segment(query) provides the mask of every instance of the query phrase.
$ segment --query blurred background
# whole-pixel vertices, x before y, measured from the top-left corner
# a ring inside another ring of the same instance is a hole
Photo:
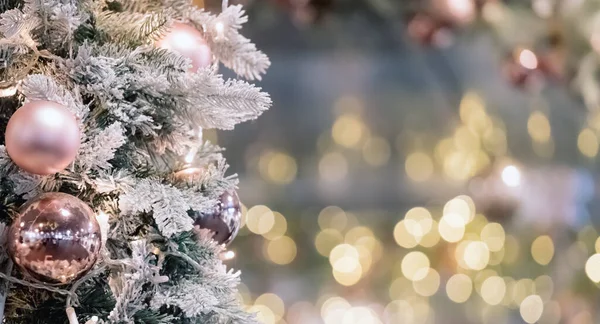
[[[259,85],[273,96],[274,107],[255,122],[244,124],[230,132],[205,132],[204,137],[224,146],[232,172],[240,174],[240,196],[245,205],[245,225],[229,249],[227,264],[242,271],[241,300],[267,324],[490,323],[599,323],[600,242],[597,229],[599,205],[596,192],[600,122],[599,54],[600,46],[600,2],[592,0],[274,0],[230,1],[243,4],[251,17],[243,32],[271,57],[273,65]],[[206,1],[207,10],[220,10],[220,1]]]

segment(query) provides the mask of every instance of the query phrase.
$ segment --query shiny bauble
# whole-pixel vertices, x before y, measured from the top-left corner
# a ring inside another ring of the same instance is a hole
[[[241,220],[242,214],[240,201],[236,191],[232,190],[233,191],[226,192],[222,195],[219,202],[212,213],[202,213],[194,212],[193,215],[195,218],[195,225],[202,229],[206,229],[212,232],[214,240],[220,244],[227,245],[235,238],[241,225]]]
[[[65,106],[54,102],[46,101],[31,101],[19,108],[11,117],[7,125],[5,136],[6,151],[14,163],[27,172],[40,175],[47,175],[56,173],[61,171],[74,161],[80,145],[80,132],[78,122],[74,114],[69,111]]]
[[[212,64],[212,53],[211,49],[204,38],[201,32],[191,25],[177,22],[172,25],[171,30],[159,40],[155,43],[157,47],[170,50],[186,58],[190,59],[192,65],[189,71],[192,72],[196,72],[201,69],[208,67]]]
[[[22,272],[36,279],[49,284],[67,284],[85,275],[91,268],[97,260],[101,246],[101,229],[93,211],[88,205],[76,197],[63,193],[45,193],[29,201],[20,208],[18,217],[14,221],[9,231],[8,244],[8,251],[14,262]]]

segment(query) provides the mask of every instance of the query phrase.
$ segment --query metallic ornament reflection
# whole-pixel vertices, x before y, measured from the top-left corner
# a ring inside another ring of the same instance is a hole
[[[78,123],[75,116],[63,105],[48,101],[33,101],[25,104],[12,115],[7,125],[5,137],[6,141],[6,150],[13,162],[26,171],[32,173],[40,175],[47,175],[62,171],[76,158],[80,144],[80,132]]]
[[[194,212],[196,219],[194,225],[198,226],[202,229],[209,229],[213,234],[213,239],[220,244],[228,245],[236,236],[240,228],[242,214],[240,201],[236,191],[232,190],[232,191],[224,193],[221,197],[220,201],[215,208],[214,212],[209,214]]]
[[[170,50],[179,54],[191,60],[192,66],[189,72],[196,72],[200,69],[208,67],[212,64],[212,51],[201,33],[194,27],[184,23],[177,22],[172,25],[171,31],[167,34],[155,44],[157,47]]]
[[[94,213],[89,206],[76,197],[62,193],[45,193],[31,200],[21,207],[18,218],[14,220],[9,233],[9,253],[17,266],[25,273],[41,281],[51,284],[66,284],[85,275],[94,264],[97,259],[101,245],[101,230]]]

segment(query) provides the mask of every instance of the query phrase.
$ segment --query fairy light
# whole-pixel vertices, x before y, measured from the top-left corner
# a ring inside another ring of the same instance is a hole
[[[94,324],[98,323],[99,319],[98,316],[93,316],[85,323],[88,324]]]
[[[502,171],[501,176],[503,183],[509,187],[516,187],[520,186],[521,182],[521,173],[517,167],[513,165],[510,165],[505,167]]]
[[[535,70],[538,66],[538,59],[534,52],[528,49],[524,49],[519,52],[518,56],[518,60],[521,65],[526,68],[531,70]]]
[[[101,211],[100,212],[96,217],[100,227],[101,232],[102,244],[104,246],[108,237],[109,223],[109,216],[105,212]]]
[[[466,22],[471,21],[474,17],[476,8],[474,0],[447,0],[447,6],[451,14],[461,21]]]
[[[543,301],[540,296],[534,295],[530,295],[524,299],[520,305],[520,312],[521,316],[526,323],[535,323],[539,320],[542,315],[544,307]]]
[[[225,37],[224,30],[225,32],[225,24],[221,21],[219,21],[215,23],[215,28],[214,26],[217,35],[216,38],[217,39],[224,39]]]
[[[186,164],[190,164],[192,163],[197,152],[196,149],[191,149],[187,154],[184,159],[184,161]]]
[[[16,94],[17,90],[17,87],[15,86],[11,86],[11,87],[0,89],[0,97],[10,97]]]
[[[223,261],[231,260],[231,259],[235,258],[236,255],[234,251],[229,250],[224,252],[220,255],[220,259]]]

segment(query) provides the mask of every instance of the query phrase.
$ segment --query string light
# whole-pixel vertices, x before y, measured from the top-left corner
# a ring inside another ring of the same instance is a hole
[[[528,49],[522,49],[518,54],[518,60],[520,64],[524,67],[528,69],[533,70],[537,69],[538,65],[538,59],[534,52]]]
[[[110,227],[109,222],[109,215],[102,211],[100,211],[96,217],[100,227],[102,239],[102,242],[103,246],[104,246],[108,237],[108,232]]]
[[[516,166],[512,165],[508,165],[502,170],[501,177],[503,182],[509,187],[516,187],[520,186],[521,182],[521,174],[519,170]]]
[[[221,252],[220,259],[223,261],[231,260],[231,259],[235,258],[236,255],[234,251],[229,250],[222,253]]]
[[[216,38],[218,40],[226,40],[224,33],[225,29],[225,24],[221,21],[217,21],[215,24],[215,30],[217,35]]]
[[[12,86],[6,88],[0,89],[0,97],[10,97],[15,95],[17,91],[17,86]]]

